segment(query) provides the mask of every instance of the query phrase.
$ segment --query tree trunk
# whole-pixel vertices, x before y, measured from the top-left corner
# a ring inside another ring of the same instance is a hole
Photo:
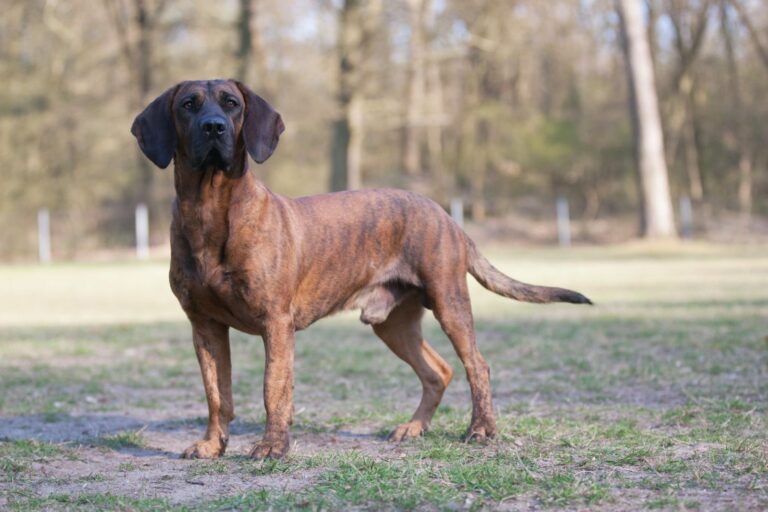
[[[429,6],[429,0],[407,0],[409,19],[410,33],[406,92],[403,115],[404,123],[402,133],[402,167],[408,175],[418,175],[421,169],[421,140],[422,131],[420,127],[424,117],[425,78],[424,64],[425,42],[425,16]]]
[[[668,12],[674,31],[674,41],[678,56],[678,63],[673,80],[675,93],[671,101],[669,133],[668,161],[673,162],[677,155],[678,142],[682,139],[683,145],[684,166],[689,186],[689,193],[692,200],[698,203],[703,202],[704,194],[699,159],[697,128],[695,120],[695,81],[691,69],[700,51],[708,26],[710,6],[710,0],[704,0],[696,12],[691,13],[686,3],[679,0],[668,0]],[[686,14],[693,14],[694,18],[692,22]]]
[[[362,187],[362,165],[364,133],[364,122],[363,101],[359,94],[355,94],[349,104],[347,114],[349,129],[349,136],[347,152],[347,178],[346,176],[347,189],[351,190],[355,190]]]
[[[349,186],[349,174],[359,175],[359,170],[349,169],[350,163],[349,153],[352,129],[350,121],[351,104],[358,102],[356,96],[360,94],[359,85],[360,45],[362,41],[362,32],[359,22],[361,7],[359,0],[344,0],[339,16],[338,41],[339,74],[338,79],[338,102],[339,116],[334,125],[334,138],[332,146],[331,191],[346,190]]]
[[[347,172],[348,167],[347,154],[349,145],[350,133],[349,124],[347,115],[343,115],[334,122],[331,161],[330,191],[339,191],[346,190],[348,181]]]
[[[473,221],[478,222],[485,221],[487,214],[485,196],[485,192],[487,169],[489,163],[490,127],[487,120],[480,120],[475,123],[475,144],[478,149],[476,158],[473,159],[473,170],[470,183],[471,183],[472,198],[471,213]]]
[[[694,112],[694,94],[692,81],[685,93],[685,101],[687,113],[684,126],[685,134],[685,162],[686,172],[688,179],[690,196],[693,201],[700,204],[704,198],[703,186],[699,161],[699,155]]]
[[[634,84],[634,107],[637,117],[637,130],[635,134],[637,141],[639,168],[645,204],[645,220],[644,237],[649,238],[676,238],[676,232],[666,164],[664,156],[663,138],[654,75],[641,7],[641,0],[616,0],[617,10],[620,18],[626,64],[630,81]]]
[[[433,58],[427,67],[427,91],[429,119],[427,130],[427,142],[429,171],[435,187],[434,196],[442,205],[448,201],[446,179],[443,159],[444,155],[442,137],[444,111],[443,106],[443,87],[438,62]]]
[[[149,100],[149,95],[152,88],[152,56],[151,33],[151,21],[144,0],[135,0],[136,16],[136,26],[138,30],[138,38],[136,52],[134,53],[137,62],[132,63],[137,71],[136,95],[138,108],[142,108]],[[142,154],[138,154],[140,177],[136,201],[146,203],[152,211],[156,205],[154,190],[154,182],[155,170]]]
[[[761,41],[758,31],[752,23],[749,14],[744,8],[739,0],[729,0],[731,4],[737,12],[749,34],[754,47],[761,59],[763,64],[768,71],[768,48],[765,47]]]
[[[259,93],[274,100],[274,88],[268,70],[258,27],[258,12],[259,0],[240,0],[240,13],[237,23],[239,42],[236,54],[236,76],[239,80],[253,88],[258,89]]]
[[[338,102],[339,116],[334,123],[331,164],[330,186],[333,191],[362,188],[362,174],[364,119],[364,96],[365,74],[363,67],[368,56],[372,38],[376,29],[381,10],[381,0],[345,0],[339,14],[338,43],[337,49],[339,61],[338,90]]]
[[[238,49],[236,53],[237,65],[236,77],[245,83],[249,83],[250,75],[252,52],[253,48],[252,43],[252,31],[251,26],[253,15],[253,0],[240,0],[240,12],[237,24],[239,39]]]
[[[725,46],[731,94],[731,114],[728,125],[729,139],[734,141],[734,147],[739,153],[739,174],[738,199],[740,214],[743,222],[747,223],[751,219],[752,209],[752,197],[753,165],[748,145],[749,133],[749,124],[745,118],[741,93],[741,85],[727,8],[724,3],[720,5],[721,27]]]
[[[153,19],[158,13],[150,13],[144,0],[133,0],[133,16],[123,8],[123,4],[115,0],[105,0],[105,5],[115,29],[120,46],[120,50],[131,79],[130,106],[137,112],[144,108],[149,101],[153,83],[153,71],[152,41]],[[139,176],[135,191],[134,202],[147,204],[151,210],[159,212],[158,203],[155,180],[155,169],[137,147],[135,151]],[[137,35],[135,40],[129,36],[134,30]],[[156,219],[158,215],[152,215]]]
[[[739,163],[739,186],[738,190],[739,208],[742,221],[747,222],[751,219],[752,209],[752,160],[746,152],[742,151]]]

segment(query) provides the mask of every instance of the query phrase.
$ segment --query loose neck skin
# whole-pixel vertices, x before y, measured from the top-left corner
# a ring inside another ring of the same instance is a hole
[[[189,161],[188,157],[182,153],[177,152],[174,162],[174,183],[177,197],[180,202],[194,201],[202,204],[214,199],[214,200],[229,196],[234,189],[242,187],[255,181],[248,169],[248,161],[244,154],[240,154],[232,164],[229,170],[220,169],[213,165],[202,169],[195,169]]]
[[[174,180],[177,198],[177,226],[188,242],[194,258],[203,272],[214,262],[219,262],[226,258],[225,248],[233,223],[244,220],[248,217],[244,209],[260,209],[269,192],[248,169],[247,159],[243,153],[227,172],[212,166],[208,168],[195,170],[181,154],[174,161]]]

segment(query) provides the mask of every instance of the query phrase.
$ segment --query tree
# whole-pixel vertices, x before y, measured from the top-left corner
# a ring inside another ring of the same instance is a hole
[[[737,12],[742,22],[747,29],[751,40],[766,69],[768,69],[768,48],[762,44],[758,31],[752,22],[748,13],[742,4],[740,0],[728,0],[729,2]]]
[[[152,7],[144,0],[131,0],[127,6],[123,0],[104,0],[116,33],[124,63],[130,74],[132,83],[131,106],[138,113],[151,99],[150,94],[153,90],[154,82],[153,63],[154,47],[153,43],[155,26],[166,5],[166,0],[158,0]],[[147,204],[154,210],[159,201],[155,191],[155,170],[145,157],[136,149],[137,164],[140,171],[140,178],[137,185],[135,200]]]
[[[642,17],[641,0],[615,0],[619,16],[630,92],[630,107],[633,113],[637,156],[644,202],[644,218],[643,235],[647,238],[675,238],[676,234],[672,204],[669,187],[668,173],[664,153],[664,145],[653,68],[647,36]]]
[[[726,1],[721,1],[720,6],[720,15],[721,27],[727,62],[731,112],[729,117],[726,121],[726,144],[738,154],[738,171],[739,175],[738,198],[740,212],[743,220],[749,221],[752,211],[753,163],[749,143],[751,136],[749,128],[749,121],[744,111],[741,90],[741,83],[734,45],[734,40],[728,6]]]
[[[339,113],[333,127],[333,137],[331,161],[331,190],[359,189],[362,185],[362,168],[364,117],[363,107],[365,78],[366,76],[364,68],[381,11],[381,0],[344,0],[339,16],[338,25],[338,87],[337,100]]]
[[[408,15],[410,32],[409,45],[409,57],[406,75],[406,92],[403,107],[402,152],[402,167],[407,175],[415,175],[419,173],[421,168],[421,158],[420,151],[422,128],[425,114],[425,22],[426,14],[429,9],[430,0],[407,0]]]
[[[710,0],[702,0],[692,13],[690,3],[679,0],[667,0],[668,15],[674,30],[674,44],[678,54],[678,60],[673,79],[673,95],[669,117],[669,130],[670,134],[668,148],[669,161],[674,162],[679,141],[682,139],[684,147],[684,165],[688,180],[690,197],[697,203],[704,199],[704,192],[701,175],[695,114],[696,80],[691,68],[701,50],[709,20]],[[693,20],[689,20],[688,14],[693,14]]]
[[[241,81],[252,87],[257,87],[261,94],[272,99],[274,89],[267,66],[258,26],[260,0],[240,0],[240,10],[237,22],[237,30],[239,42],[236,53],[236,71],[235,76]]]

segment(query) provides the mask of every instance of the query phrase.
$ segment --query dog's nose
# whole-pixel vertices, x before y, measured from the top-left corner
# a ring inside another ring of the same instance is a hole
[[[210,137],[217,137],[223,134],[226,129],[226,119],[220,116],[208,116],[201,119],[199,122],[200,127],[204,134]]]

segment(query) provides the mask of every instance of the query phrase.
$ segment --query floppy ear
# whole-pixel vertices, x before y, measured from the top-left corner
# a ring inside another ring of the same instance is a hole
[[[280,134],[284,131],[285,127],[280,115],[262,98],[240,82],[234,81],[245,99],[245,116],[242,131],[246,148],[249,154],[257,163],[261,164],[269,158],[277,146]]]
[[[174,157],[177,141],[176,132],[171,112],[171,103],[178,86],[169,89],[150,103],[135,119],[131,128],[131,133],[135,136],[142,151],[154,164],[161,168],[166,168]]]

